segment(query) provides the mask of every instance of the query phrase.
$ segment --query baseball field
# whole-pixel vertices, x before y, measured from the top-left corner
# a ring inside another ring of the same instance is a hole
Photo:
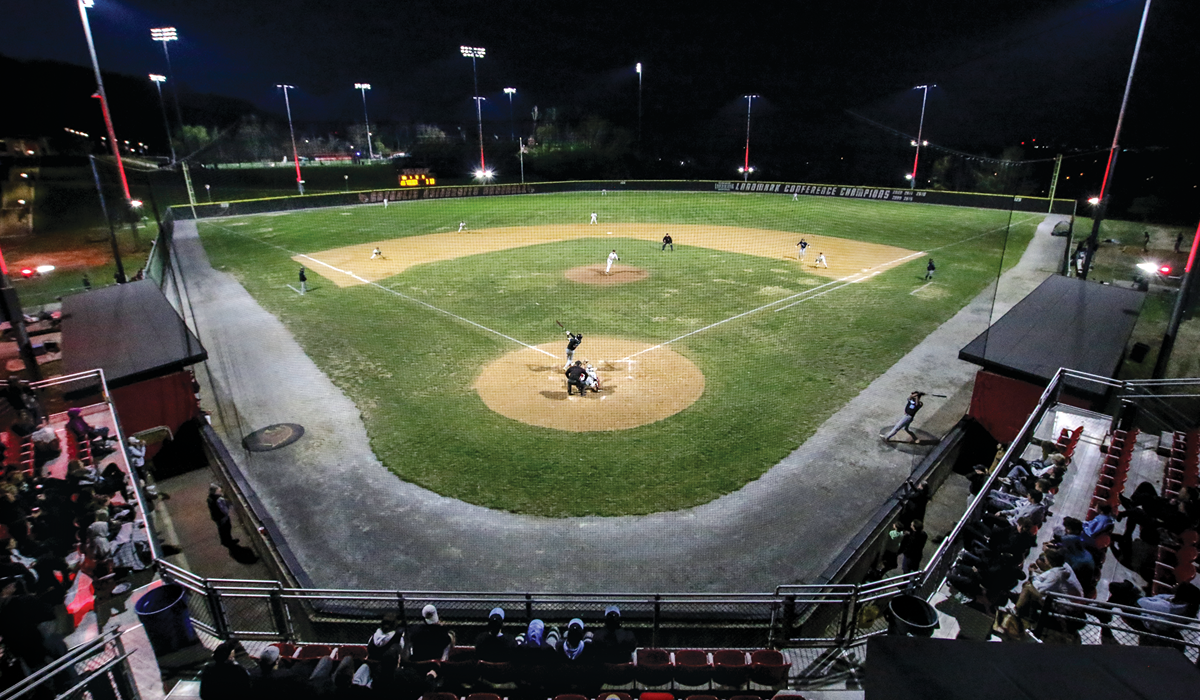
[[[543,516],[645,514],[702,504],[753,481],[809,437],[820,424],[1018,259],[1042,216],[1017,212],[762,194],[598,192],[402,202],[201,221],[200,235],[214,267],[232,274],[264,308],[279,317],[313,360],[358,406],[378,459],[399,477],[446,496],[492,508]],[[574,357],[596,367],[600,386],[582,397],[567,395],[565,329],[585,336]],[[299,294],[299,267],[306,267],[308,293]],[[932,280],[924,279],[930,257],[938,267]],[[606,257],[615,249],[620,259],[607,271]],[[803,238],[809,245],[802,260],[796,244]],[[661,243],[670,234],[674,251]]]

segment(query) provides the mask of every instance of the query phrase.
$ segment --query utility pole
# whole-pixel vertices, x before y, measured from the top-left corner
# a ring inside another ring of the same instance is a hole
[[[1061,168],[1063,155],[1058,153],[1055,160],[1055,166],[1051,182],[1049,193],[1049,206],[1048,213],[1053,213],[1055,195]]]

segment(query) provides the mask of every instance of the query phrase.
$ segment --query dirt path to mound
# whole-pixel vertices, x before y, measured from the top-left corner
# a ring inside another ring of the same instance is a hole
[[[913,252],[901,248],[832,237],[761,229],[717,226],[652,224],[625,224],[597,225],[574,224],[553,226],[507,227],[457,233],[449,232],[374,241],[296,256],[294,260],[342,287],[374,282],[403,272],[414,265],[449,260],[465,256],[566,240],[609,237],[659,242],[667,232],[673,237],[676,247],[692,246],[791,261],[811,273],[835,279],[890,263],[897,265],[908,260]],[[621,254],[622,242],[607,240],[596,247],[596,265],[602,265],[608,251],[615,247]],[[810,242],[806,260],[798,261],[796,244],[802,235]],[[829,268],[814,266],[814,261],[821,252],[825,254]],[[378,246],[384,258],[371,259],[372,252]]]
[[[651,344],[606,337],[588,337],[574,357],[578,360],[589,360],[598,370],[601,391],[568,397],[563,368],[565,360],[551,357],[536,349],[526,348],[509,353],[485,367],[473,386],[490,409],[502,415],[528,424],[565,431],[584,432],[622,430],[652,423],[680,412],[698,400],[703,393],[705,382],[703,374],[690,360],[663,346],[647,352]],[[558,342],[538,346],[541,350],[563,358],[563,343]],[[622,361],[635,353],[641,353],[632,361]]]

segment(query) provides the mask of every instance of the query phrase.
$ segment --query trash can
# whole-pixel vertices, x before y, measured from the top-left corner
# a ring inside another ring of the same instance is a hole
[[[906,594],[897,596],[888,603],[889,622],[888,635],[897,636],[930,637],[939,626],[937,611],[927,601],[915,596]]]
[[[182,586],[168,583],[150,590],[136,602],[135,611],[139,620],[142,624],[156,656],[160,657],[197,643],[198,639],[193,627],[186,601],[187,592]]]

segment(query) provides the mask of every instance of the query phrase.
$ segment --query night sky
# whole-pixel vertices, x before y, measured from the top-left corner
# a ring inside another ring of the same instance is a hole
[[[754,107],[768,149],[772,132],[802,140],[805,129],[854,119],[850,111],[907,133],[915,133],[922,94],[911,87],[932,82],[924,136],[946,147],[992,152],[1027,139],[1074,148],[1106,147],[1111,140],[1143,4],[1142,0],[858,0],[709,5],[653,2],[572,3],[453,0],[293,0],[98,0],[90,15],[103,69],[135,75],[166,71],[161,45],[150,41],[150,27],[175,26],[182,39],[170,45],[176,76],[187,91],[239,97],[272,112],[283,113],[277,82],[294,83],[293,111],[298,121],[360,120],[362,102],[352,83],[367,81],[373,121],[474,123],[470,61],[458,53],[461,44],[487,47],[488,55],[478,63],[480,91],[487,99],[484,117],[496,132],[507,132],[509,103],[501,88],[516,86],[515,109],[519,120],[535,105],[577,115],[595,113],[625,128],[637,129],[637,61],[644,63],[644,128],[649,139],[677,145],[696,138],[729,138],[736,152],[748,93],[761,94]],[[1184,101],[1194,99],[1200,4],[1189,0],[1154,0],[1122,144],[1140,147],[1192,147],[1196,141]],[[6,22],[0,23],[0,53],[16,59],[51,59],[85,66],[89,63],[75,0],[4,0]]]

